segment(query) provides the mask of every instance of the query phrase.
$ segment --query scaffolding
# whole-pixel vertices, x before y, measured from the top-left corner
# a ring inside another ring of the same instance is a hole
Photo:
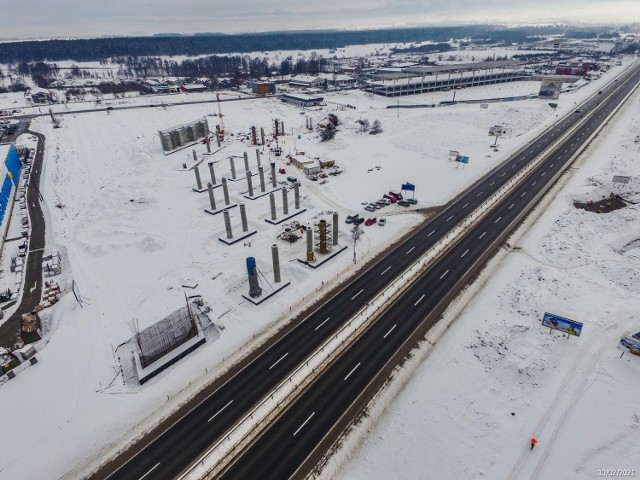
[[[145,368],[179,346],[183,344],[190,339],[198,335],[198,330],[196,322],[196,317],[187,304],[153,325],[141,331],[138,329],[138,321],[135,317],[131,322],[131,326],[142,367]]]

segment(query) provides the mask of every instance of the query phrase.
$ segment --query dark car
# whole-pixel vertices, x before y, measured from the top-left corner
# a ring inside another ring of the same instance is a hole
[[[413,205],[416,205],[418,203],[416,199],[414,198],[410,198],[406,199],[406,201]]]
[[[357,214],[353,214],[355,215],[350,215],[346,217],[346,223],[350,224],[352,223],[359,218],[359,215]]]
[[[356,225],[359,225],[365,222],[365,219],[363,218],[358,218],[352,222]]]
[[[411,205],[408,201],[404,200],[399,200],[397,204],[404,207],[409,207]]]

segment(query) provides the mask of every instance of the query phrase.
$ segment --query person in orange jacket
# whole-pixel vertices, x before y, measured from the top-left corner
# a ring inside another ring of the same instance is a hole
[[[531,450],[533,450],[533,449],[537,443],[537,440],[534,438],[532,438],[531,441]]]

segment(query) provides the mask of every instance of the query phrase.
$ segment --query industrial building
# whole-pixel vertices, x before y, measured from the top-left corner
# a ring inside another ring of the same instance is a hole
[[[0,231],[3,239],[5,238],[8,227],[11,208],[11,202],[13,202],[15,190],[20,179],[21,161],[17,150],[14,144],[0,144],[0,178],[2,182],[0,189]],[[1,241],[0,248],[0,252],[2,251],[4,240]]]
[[[248,86],[251,88],[253,93],[259,95],[272,95],[276,93],[276,82],[258,81],[255,82],[249,82]]]
[[[324,98],[319,96],[310,96],[298,94],[287,93],[279,96],[280,100],[287,103],[303,107],[308,107],[322,105],[324,101]]]
[[[487,62],[448,65],[442,66],[415,66],[403,68],[402,72],[381,74],[374,74],[372,79],[366,83],[365,90],[372,93],[389,97],[417,94],[438,91],[523,80],[530,77],[529,73],[525,72],[518,61],[495,61]]]

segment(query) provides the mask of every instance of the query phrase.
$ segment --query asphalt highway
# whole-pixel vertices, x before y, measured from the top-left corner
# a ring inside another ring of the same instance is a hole
[[[429,314],[440,307],[450,293],[460,288],[460,281],[481,267],[488,251],[500,245],[502,239],[535,204],[539,195],[553,183],[551,179],[564,168],[568,161],[611,111],[640,79],[638,72],[623,85],[620,79],[620,91],[599,105],[594,115],[574,133],[522,184],[507,197],[440,260],[431,268],[396,302],[382,315],[380,319],[331,366],[312,385],[236,462],[222,477],[226,479],[244,479],[248,478],[279,479],[302,476],[312,468],[314,462],[299,470],[321,441],[332,440],[325,438],[353,403],[359,400],[361,407],[370,396],[362,399],[362,394],[385,366],[416,330],[427,331],[439,318]],[[504,172],[498,171],[472,190],[479,198],[483,198],[485,188],[502,177]],[[523,158],[516,156],[514,165],[528,160],[529,149]],[[586,112],[594,103],[581,107],[577,116]],[[449,218],[453,213],[444,212],[439,216]],[[316,457],[324,453],[315,451]],[[507,171],[514,168],[508,164]],[[333,432],[334,439],[339,432]]]
[[[569,115],[476,184],[369,268],[361,273],[294,328],[187,414],[184,418],[165,430],[125,463],[115,461],[96,478],[125,479],[138,480],[142,478],[172,479],[184,470],[287,376],[310,354],[391,282],[480,204],[490,196],[524,165],[593,108],[599,110],[558,148],[558,153],[531,177],[521,190],[502,202],[501,206],[479,224],[461,242],[424,274],[390,310],[328,370],[313,385],[228,472],[228,478],[286,478],[298,468],[351,403],[404,341],[454,287],[476,261],[501,234],[554,174],[607,115],[599,111],[611,107],[620,100],[620,94],[608,96],[617,87],[631,88],[639,79],[637,70],[628,86],[621,78],[580,107],[581,113]]]

